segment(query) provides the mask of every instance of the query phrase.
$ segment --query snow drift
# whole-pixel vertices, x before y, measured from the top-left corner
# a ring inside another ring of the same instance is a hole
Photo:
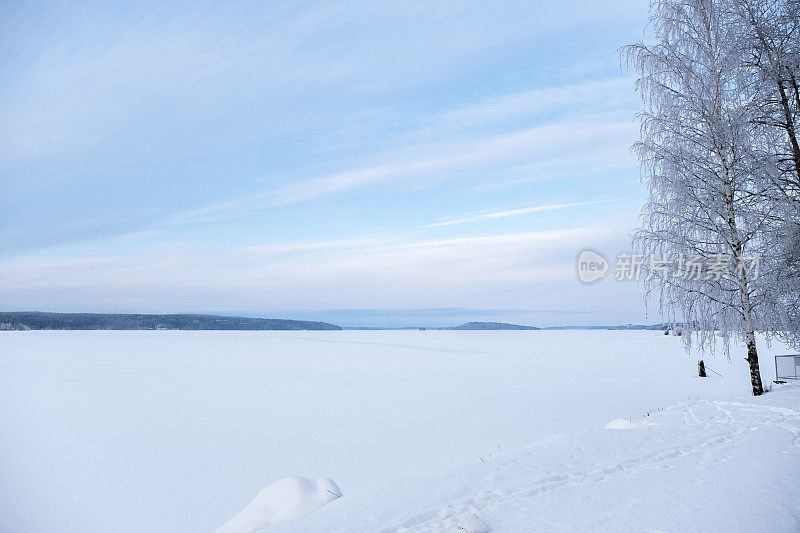
[[[248,505],[222,526],[215,533],[253,533],[278,523],[308,515],[320,509],[328,503],[342,496],[340,489],[335,482],[328,478],[323,478],[314,480],[302,477],[288,477],[270,484],[260,491],[254,499]]]
[[[367,533],[378,531],[401,531],[409,533],[465,531],[520,532],[622,531],[793,532],[800,531],[798,467],[800,460],[800,385],[785,385],[757,398],[741,395],[696,400],[665,407],[647,416],[647,425],[624,419],[612,425],[641,428],[635,431],[608,431],[601,426],[578,433],[554,435],[523,449],[501,453],[487,460],[433,475],[393,481],[382,486],[353,490],[340,503],[313,515],[278,525],[274,533],[324,532]]]

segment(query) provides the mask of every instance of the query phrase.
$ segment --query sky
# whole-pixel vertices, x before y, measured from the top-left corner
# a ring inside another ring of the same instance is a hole
[[[505,318],[537,325],[656,322],[658,317],[646,312],[639,284],[608,279],[587,286],[576,279],[575,260],[588,247],[610,258],[626,250],[646,193],[629,146],[639,137],[635,114],[640,105],[632,74],[621,68],[618,47],[642,39],[648,2],[567,0],[562,2],[136,2],[2,2],[0,10],[0,310],[108,312],[206,312],[359,321],[371,310],[380,310],[389,322],[411,311],[423,313],[425,325],[449,325],[450,320]]]

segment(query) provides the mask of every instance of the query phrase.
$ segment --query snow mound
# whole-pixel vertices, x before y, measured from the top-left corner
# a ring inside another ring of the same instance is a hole
[[[340,489],[335,482],[328,478],[322,478],[314,480],[296,476],[282,479],[271,484],[262,489],[248,505],[222,526],[214,533],[253,533],[278,523],[294,519],[308,515],[320,509],[328,503],[342,496]]]
[[[627,419],[618,418],[605,425],[605,429],[614,430],[621,430],[634,429],[640,427],[642,427]]]
[[[460,516],[458,519],[458,525],[459,531],[463,531],[466,533],[489,533],[489,528],[475,513],[468,513]]]

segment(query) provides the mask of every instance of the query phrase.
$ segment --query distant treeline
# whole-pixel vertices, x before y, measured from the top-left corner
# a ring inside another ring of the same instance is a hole
[[[346,327],[343,329],[352,330],[460,330],[574,330],[657,330],[668,331],[680,329],[682,326],[680,323],[647,325],[638,324],[616,325],[591,325],[569,326],[554,326],[540,327],[498,322],[468,322],[457,326],[437,327],[418,327],[414,326],[396,327]]]
[[[318,321],[255,318],[192,314],[114,314],[80,313],[14,312],[0,312],[0,330],[182,330],[342,330],[340,326]],[[353,330],[366,329],[424,329],[447,330],[632,330],[667,330],[679,328],[680,324],[641,325],[637,324],[616,325],[560,326],[539,327],[497,322],[487,322],[473,321],[456,326],[442,327],[405,327],[401,328],[383,327],[364,328],[354,327],[344,328]]]
[[[76,313],[15,312],[0,312],[0,330],[179,330],[341,330],[341,327],[324,322],[223,316],[190,314],[112,314]]]
[[[675,327],[666,324],[646,325],[633,324],[621,325],[571,326],[562,326],[540,327],[522,325],[498,322],[469,322],[458,326],[447,327],[442,329],[457,330],[574,330],[660,330],[666,330]]]
[[[552,330],[669,330],[681,326],[681,324],[678,323],[674,324],[666,324],[644,325],[638,324],[616,325],[599,325],[577,326],[554,326],[541,328],[541,329]]]

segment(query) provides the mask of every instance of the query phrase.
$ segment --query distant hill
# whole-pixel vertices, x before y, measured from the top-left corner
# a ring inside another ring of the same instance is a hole
[[[453,326],[445,329],[454,330],[539,330],[539,328],[532,326],[527,326],[507,323],[495,322],[468,322],[457,326]]]
[[[114,314],[23,312],[0,312],[0,329],[65,330],[156,330],[160,329],[173,330],[341,330],[341,327],[324,322],[223,316],[192,314]]]

